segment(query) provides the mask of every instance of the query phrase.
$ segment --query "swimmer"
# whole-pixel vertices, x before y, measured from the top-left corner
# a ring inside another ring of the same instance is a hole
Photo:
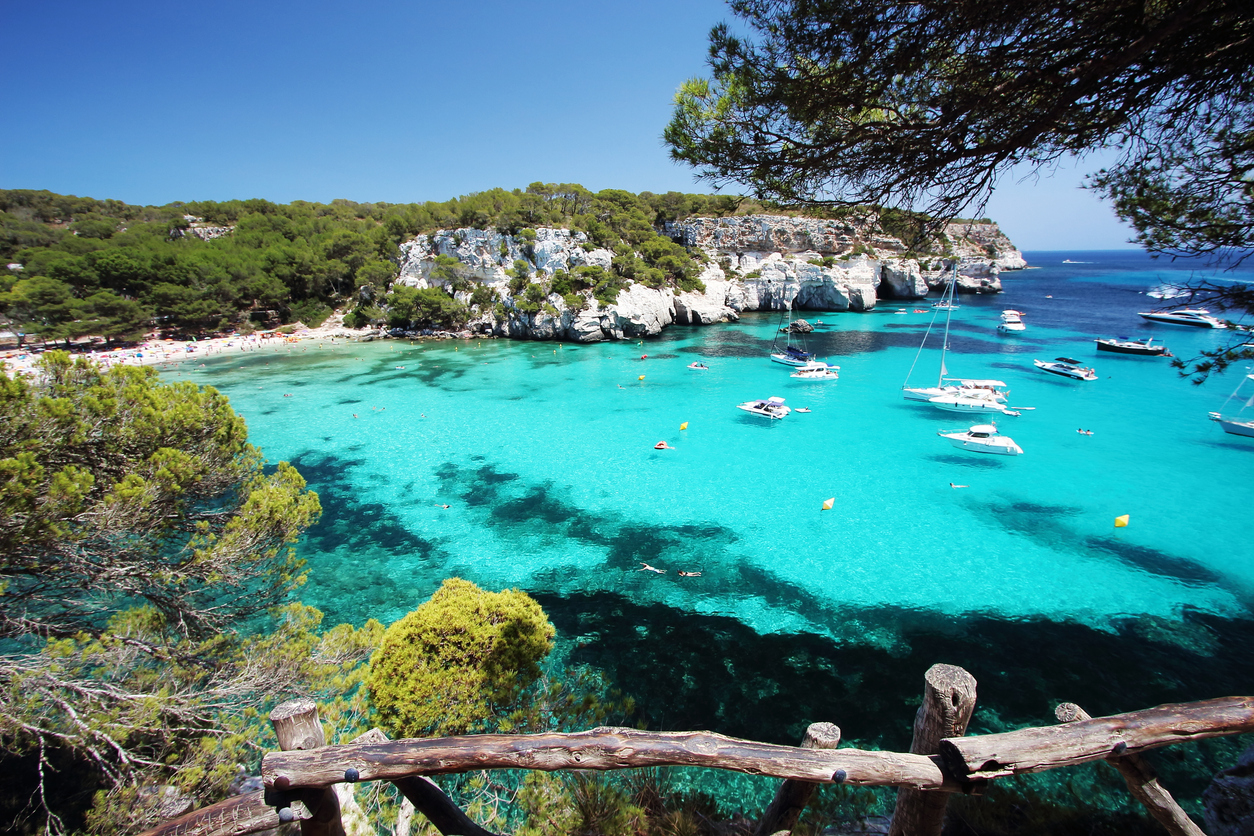
[[[288,398],[293,397],[293,394],[289,393],[285,393],[283,396],[283,397]]]
[[[690,572],[682,570],[679,570],[678,575],[685,577],[699,577],[703,574],[700,572]]]
[[[665,574],[667,570],[655,568],[650,565],[646,563],[641,563],[642,568],[637,571],[648,571],[653,572],[659,574]]]
[[[437,507],[445,509],[449,509],[451,506],[448,504],[436,504],[435,508],[436,507]]]
[[[356,413],[355,412],[352,416],[355,420],[358,417]]]
[[[970,486],[966,485],[959,485],[951,482],[950,484],[949,482],[950,487],[956,489],[963,488],[967,488]]]

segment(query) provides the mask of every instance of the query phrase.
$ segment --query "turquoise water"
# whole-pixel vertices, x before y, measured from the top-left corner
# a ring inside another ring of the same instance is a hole
[[[1157,304],[1142,292],[1186,272],[1132,253],[1028,254],[1038,269],[1005,275],[1001,297],[964,299],[953,316],[949,372],[1004,380],[1023,415],[997,422],[1026,452],[1019,458],[981,456],[955,450],[935,432],[976,422],[901,399],[900,390],[932,314],[889,301],[870,314],[807,312],[826,324],[808,337],[809,347],[841,368],[839,382],[801,382],[765,358],[779,315],[749,313],[736,325],[670,328],[658,339],[581,346],[497,341],[342,344],[225,357],[170,372],[225,391],[269,459],[294,461],[323,499],[324,519],[300,547],[313,570],[301,596],[335,621],[394,620],[419,604],[449,575],[463,576],[487,588],[521,587],[545,604],[572,659],[597,666],[640,699],[652,725],[792,740],[807,721],[835,719],[852,739],[906,741],[923,670],[937,660],[966,665],[980,681],[985,726],[1042,717],[1060,699],[1083,701],[1092,713],[1249,691],[1254,440],[1228,436],[1206,418],[1232,390],[1234,374],[1192,387],[1162,360],[1096,353],[1093,337],[1154,335],[1181,358],[1220,344],[1230,333],[1144,323],[1135,313]],[[1031,361],[1064,355],[1096,367],[1100,380],[1081,384],[1037,372]],[[814,411],[773,422],[734,409],[738,402],[773,395]],[[994,330],[1003,307],[1026,312],[1024,336],[1001,336]],[[912,383],[934,381],[940,363],[935,339],[919,359]],[[638,571],[642,561],[668,572]]]

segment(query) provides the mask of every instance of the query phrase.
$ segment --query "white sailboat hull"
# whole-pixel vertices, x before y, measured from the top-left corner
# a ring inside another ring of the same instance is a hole
[[[1225,433],[1246,437],[1254,438],[1254,421],[1239,421],[1225,418],[1217,413],[1211,413],[1210,418],[1214,421],[1219,424]]]

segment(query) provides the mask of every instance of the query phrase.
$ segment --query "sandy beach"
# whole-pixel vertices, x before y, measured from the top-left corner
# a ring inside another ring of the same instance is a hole
[[[83,356],[98,362],[106,367],[152,365],[167,367],[192,363],[199,364],[208,358],[231,354],[242,354],[261,351],[279,353],[291,350],[296,344],[320,343],[329,346],[352,340],[364,333],[345,329],[339,316],[334,316],[318,328],[300,327],[291,333],[281,333],[277,330],[255,332],[248,335],[235,334],[221,337],[185,340],[165,339],[153,336],[139,343],[122,348],[106,349],[102,346],[90,351],[75,351],[74,356]],[[55,350],[56,346],[39,346],[34,349],[16,349],[0,352],[0,359],[8,374],[31,374],[34,362],[44,351]]]

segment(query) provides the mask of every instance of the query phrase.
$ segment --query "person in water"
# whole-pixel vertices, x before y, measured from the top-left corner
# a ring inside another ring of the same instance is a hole
[[[659,574],[665,574],[667,570],[655,568],[650,565],[646,563],[641,563],[642,568],[637,571],[648,571],[653,572]]]
[[[699,577],[703,574],[700,572],[690,572],[682,570],[679,570],[678,573],[680,576],[687,577]]]

